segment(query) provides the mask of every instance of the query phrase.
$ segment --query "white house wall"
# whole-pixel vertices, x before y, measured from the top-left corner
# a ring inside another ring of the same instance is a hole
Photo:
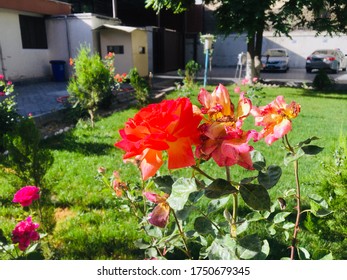
[[[347,54],[347,36],[315,36],[315,32],[305,31],[299,31],[291,33],[291,38],[274,36],[272,32],[265,32],[263,42],[263,53],[269,48],[286,48],[288,51],[290,59],[290,67],[295,68],[304,68],[307,56],[315,50],[317,49],[332,48],[339,48],[343,53]],[[212,62],[213,67],[229,67],[237,65],[237,58],[239,53],[247,51],[247,39],[245,35],[238,36],[236,35],[231,35],[226,38],[219,36],[214,44],[214,48]],[[198,62],[202,65],[204,65],[204,57],[202,44],[199,44],[198,49]],[[188,51],[186,61],[190,55],[191,58],[192,48],[188,46]]]
[[[15,81],[19,81],[44,77],[49,75],[50,71],[49,56],[49,49],[23,49],[22,44],[19,21],[19,14],[25,15],[36,16],[36,14],[17,12],[12,10],[0,9],[0,44],[2,52],[2,61],[3,63],[0,73],[4,74],[7,79]]]

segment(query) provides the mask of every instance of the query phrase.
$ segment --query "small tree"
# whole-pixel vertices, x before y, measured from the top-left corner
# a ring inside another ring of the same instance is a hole
[[[196,62],[197,61],[191,60],[187,62],[187,63],[185,66],[184,78],[183,79],[184,86],[186,89],[190,89],[193,85],[197,74],[201,68],[201,65]],[[181,69],[179,69],[177,73],[181,76],[183,76],[183,73]]]
[[[148,104],[149,90],[149,85],[147,81],[139,75],[138,71],[136,67],[135,67],[129,70],[128,77],[130,81],[130,85],[134,88],[135,92],[135,97],[139,107],[142,107]]]
[[[99,105],[107,98],[111,97],[114,81],[110,70],[101,59],[98,54],[92,54],[90,48],[85,45],[81,47],[77,56],[74,60],[73,65],[75,74],[69,82],[67,89],[70,95],[70,100],[77,105],[78,105],[87,110],[89,114],[92,126],[94,128],[94,119],[95,113]]]
[[[38,187],[41,187],[43,178],[53,163],[53,156],[51,152],[41,147],[41,135],[32,118],[23,118],[20,122],[15,125],[15,128],[4,136],[4,147],[9,151],[4,162],[6,166],[14,170],[16,176],[20,178],[25,184],[33,184]]]

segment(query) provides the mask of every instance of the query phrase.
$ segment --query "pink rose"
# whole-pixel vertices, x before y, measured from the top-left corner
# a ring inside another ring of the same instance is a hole
[[[0,74],[0,80],[3,80],[4,79],[4,75]]]
[[[31,218],[30,215],[27,219],[22,221],[17,224],[15,228],[12,232],[12,240],[14,244],[18,243],[19,245],[19,249],[22,251],[26,250],[28,246],[29,246],[31,241],[35,241],[39,239],[40,238],[39,234],[35,231],[39,226],[39,224],[37,223],[33,223]]]
[[[11,201],[15,203],[20,203],[22,207],[28,206],[32,204],[33,201],[39,199],[40,195],[39,192],[40,190],[41,189],[35,186],[25,186],[15,193],[14,197],[15,198]]]

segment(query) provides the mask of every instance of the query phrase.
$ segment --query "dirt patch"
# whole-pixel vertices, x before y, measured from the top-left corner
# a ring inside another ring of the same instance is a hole
[[[57,224],[65,221],[69,218],[74,217],[77,215],[75,212],[68,208],[56,208],[55,211],[54,216],[57,223]]]

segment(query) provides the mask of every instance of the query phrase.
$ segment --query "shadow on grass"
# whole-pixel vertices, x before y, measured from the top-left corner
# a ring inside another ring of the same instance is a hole
[[[110,153],[114,148],[113,144],[108,144],[93,142],[87,142],[81,141],[81,138],[75,136],[71,133],[67,133],[52,137],[44,141],[43,146],[48,149],[53,150],[65,150],[71,152],[79,153],[85,155],[106,155]]]
[[[305,96],[319,98],[331,99],[340,100],[347,100],[347,91],[327,90],[319,90],[305,89],[302,95]]]

